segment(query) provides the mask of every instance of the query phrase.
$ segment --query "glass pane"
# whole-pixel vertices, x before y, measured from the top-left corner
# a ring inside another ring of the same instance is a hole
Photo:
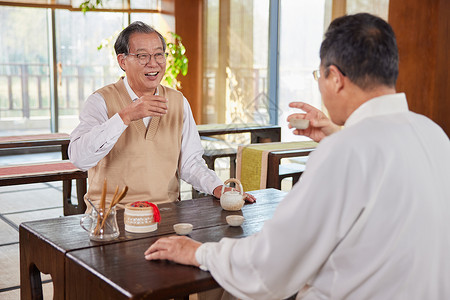
[[[70,5],[71,1],[72,0],[15,0],[11,2],[29,4],[48,5],[53,4],[66,5]],[[83,0],[78,0],[81,1]]]
[[[161,0],[131,0],[131,4],[130,2],[131,9],[160,9],[161,7]]]
[[[119,9],[128,8],[127,0],[109,0],[105,1],[102,1],[102,5],[100,6],[98,6],[98,8],[111,9]],[[72,7],[74,7],[78,8],[82,3],[86,1],[87,0],[72,0]]]
[[[45,133],[50,132],[50,98],[48,44],[48,36],[47,9],[0,6],[0,53],[0,101],[0,135],[9,135],[39,133]]]
[[[141,21],[155,28],[159,32],[166,38],[169,38],[168,32],[175,32],[175,17],[172,15],[152,13],[131,13],[131,22],[137,21]]]
[[[204,21],[205,35],[203,39],[204,66],[203,75],[203,110],[202,117],[203,123],[217,123],[217,119],[215,106],[216,102],[216,74],[218,69],[219,45],[219,0],[210,0],[205,1],[204,16]]]
[[[388,20],[389,0],[347,0],[346,4],[347,6],[347,14],[353,14],[361,12],[366,12],[371,13],[377,15],[387,21]]]
[[[204,51],[205,55],[204,70],[204,87],[203,98],[204,106],[203,117],[204,123],[252,123],[265,124],[269,122],[267,88],[267,68],[268,38],[269,0],[260,1],[246,0],[242,1],[234,0],[226,1],[208,0],[205,6],[205,24]],[[228,34],[224,28],[229,28]]]
[[[311,1],[307,0],[281,0],[280,23],[280,51],[279,76],[278,123],[282,128],[282,141],[289,141],[301,139],[301,137],[295,136],[291,133],[287,126],[286,118],[289,114],[299,111],[288,108],[288,104],[293,101],[303,101],[321,109],[321,99],[317,84],[312,75],[312,71],[318,68],[320,63],[319,52],[324,30],[323,26],[324,20],[324,0]]]
[[[58,72],[58,95],[59,117],[59,132],[70,132],[77,126],[80,108],[87,97],[100,87],[118,80],[123,74],[117,63],[113,45],[118,34],[124,26],[125,14],[121,13],[91,12],[84,14],[80,12],[73,12],[66,10],[56,10],[56,24]],[[102,44],[102,49],[97,49]]]

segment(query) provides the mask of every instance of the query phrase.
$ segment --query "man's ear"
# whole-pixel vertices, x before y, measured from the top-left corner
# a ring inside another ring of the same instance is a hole
[[[126,56],[123,54],[118,54],[117,56],[117,60],[120,67],[123,71],[126,71],[125,64],[125,60]]]
[[[330,65],[329,68],[329,79],[330,77],[332,83],[334,86],[334,90],[337,94],[338,93],[343,89],[345,85],[345,80],[344,82],[345,77],[339,70],[336,66],[332,65]]]

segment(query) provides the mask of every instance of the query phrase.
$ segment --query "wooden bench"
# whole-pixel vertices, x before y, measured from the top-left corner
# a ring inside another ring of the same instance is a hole
[[[46,134],[0,137],[0,150],[7,149],[20,149],[53,146],[59,146],[61,150],[61,154],[62,160],[55,162],[47,162],[17,165],[9,165],[0,167],[0,186],[16,185],[21,184],[49,182],[52,181],[63,181],[63,205],[64,215],[68,215],[84,213],[86,206],[83,199],[87,185],[87,172],[81,171],[68,161],[68,153],[67,151],[70,140],[68,134],[62,133],[55,133],[53,134]],[[72,180],[76,180],[78,205],[72,204],[71,198]]]
[[[63,207],[64,215],[82,214],[87,209],[83,197],[86,192],[86,186],[87,172],[80,170],[67,160],[62,161],[31,164],[0,166],[0,186],[6,186],[24,184],[38,183],[56,181],[63,181],[63,195]],[[72,204],[71,197],[71,188],[72,190],[71,180],[76,180],[77,184],[77,193],[78,205]]]
[[[278,178],[281,189],[281,181],[286,178],[292,178],[292,185],[293,185],[297,182],[304,171],[305,169],[305,165],[297,163],[291,163],[287,164],[280,164],[279,167],[279,174]]]
[[[315,149],[299,149],[297,150],[285,150],[271,151],[268,155],[268,169],[267,184],[267,188],[272,188],[281,189],[281,182],[284,178],[293,177],[293,185],[297,182],[305,169],[305,165],[299,163],[281,164],[281,159],[286,158],[299,157],[303,156],[307,156]]]

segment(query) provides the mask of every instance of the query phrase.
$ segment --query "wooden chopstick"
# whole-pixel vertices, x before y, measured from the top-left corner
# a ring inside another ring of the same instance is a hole
[[[107,190],[107,181],[105,177],[102,191],[102,193],[100,201],[100,205],[97,217],[97,222],[94,232],[95,235],[98,234],[98,230],[99,231],[104,227],[99,224],[104,223],[104,220],[102,220],[100,213],[103,212],[103,216],[105,216],[105,206]],[[105,217],[102,218],[105,219]]]
[[[103,185],[101,199],[100,204],[100,208],[103,212],[105,208],[106,195],[107,193],[107,181],[105,177],[104,182],[104,184]]]
[[[116,188],[116,193],[115,193],[113,198],[107,211],[104,215],[103,219],[100,226],[99,230],[104,227],[104,224],[113,207],[119,203],[126,195],[128,190],[128,188],[126,185],[123,189],[120,194],[116,197],[118,190],[118,185]]]

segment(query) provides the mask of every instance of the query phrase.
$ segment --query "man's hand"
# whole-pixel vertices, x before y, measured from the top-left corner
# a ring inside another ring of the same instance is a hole
[[[308,137],[317,142],[321,140],[325,137],[334,133],[340,130],[340,126],[333,123],[324,113],[312,106],[306,103],[302,102],[292,102],[288,105],[291,107],[301,109],[306,113],[297,113],[289,115],[287,119],[288,123],[292,119],[306,119],[310,120],[310,124],[308,128],[304,129],[296,129],[292,132],[297,135],[303,135]],[[290,124],[288,128],[293,128]]]
[[[119,115],[122,119],[125,125],[129,125],[133,121],[141,119],[152,116],[161,116],[166,114],[168,108],[167,104],[168,100],[163,97],[158,95],[144,95],[127,106],[120,111]]]
[[[198,268],[199,264],[195,257],[195,253],[198,247],[200,247],[201,243],[184,236],[171,236],[166,238],[162,238],[158,240],[154,243],[146,250],[144,254],[146,260],[162,260],[164,259],[173,261],[181,264],[197,266]]]
[[[214,196],[219,199],[221,199],[220,198],[222,194],[222,187],[224,186],[220,185],[222,186],[217,186],[213,191],[213,196]],[[256,198],[252,195],[247,193],[244,193],[244,200],[250,203],[252,203],[256,202]],[[226,186],[224,191],[226,192],[228,191],[235,190],[234,188]]]

